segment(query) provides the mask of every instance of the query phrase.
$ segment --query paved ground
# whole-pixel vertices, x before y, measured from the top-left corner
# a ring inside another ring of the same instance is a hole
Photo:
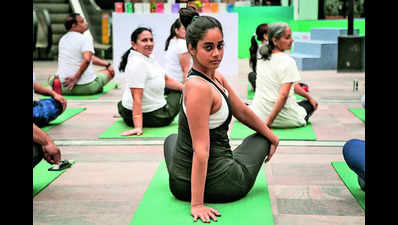
[[[70,100],[67,107],[87,107],[85,111],[47,132],[61,147],[63,159],[74,159],[76,163],[43,191],[33,198],[33,221],[35,225],[66,225],[70,224],[77,225],[116,225],[129,224],[152,177],[163,158],[162,149],[163,139],[139,140],[98,139],[99,135],[118,119],[116,103],[122,96],[123,84],[121,88],[113,90],[96,100]],[[343,161],[342,148],[344,142],[352,138],[365,139],[365,125],[347,110],[352,107],[361,107],[360,98],[364,92],[364,73],[340,73],[330,71],[301,71],[303,82],[309,84],[310,92],[319,102],[319,108],[310,119],[317,137],[317,141],[281,141],[279,149],[271,161],[265,167],[275,225],[358,225],[365,224],[364,212],[331,166],[331,161]],[[247,59],[239,60],[239,77],[229,79],[243,101],[247,102],[247,74],[249,70]],[[33,61],[34,69],[38,81],[45,82],[48,76],[56,72],[56,61]],[[359,91],[353,92],[352,86],[354,78],[359,80]],[[235,148],[241,141],[231,141]]]

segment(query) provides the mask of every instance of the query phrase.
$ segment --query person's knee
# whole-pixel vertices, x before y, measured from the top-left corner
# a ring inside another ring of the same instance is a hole
[[[251,146],[253,147],[251,148],[257,148],[264,149],[266,154],[267,155],[269,151],[270,145],[271,142],[264,136],[256,132],[257,133],[252,134],[245,139],[245,142]]]
[[[347,158],[354,149],[361,148],[363,145],[363,141],[358,139],[350,139],[344,144],[343,149],[343,154],[344,158]]]
[[[177,139],[177,134],[173,133],[175,134],[171,134],[165,139],[164,143],[164,147],[165,149],[171,145],[171,144],[175,144]]]

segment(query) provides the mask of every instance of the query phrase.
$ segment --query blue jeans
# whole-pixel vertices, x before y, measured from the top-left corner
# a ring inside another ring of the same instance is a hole
[[[360,183],[362,182],[364,187],[365,175],[365,141],[357,139],[352,139],[348,141],[347,141],[343,147],[343,155],[346,162],[349,167],[358,175],[358,179]],[[362,185],[360,184],[360,185],[362,189]]]
[[[48,125],[51,121],[58,117],[62,112],[63,108],[62,104],[56,100],[52,98],[48,98],[50,99],[45,99],[38,101],[33,101],[33,123],[37,126],[41,128]]]

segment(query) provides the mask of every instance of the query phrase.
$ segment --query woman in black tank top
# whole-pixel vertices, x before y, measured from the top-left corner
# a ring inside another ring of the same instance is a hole
[[[173,134],[166,138],[164,145],[164,155],[169,174],[169,184],[170,190],[177,199],[191,202],[191,214],[195,222],[199,218],[204,222],[216,221],[220,213],[215,209],[205,206],[204,202],[226,202],[235,201],[245,196],[251,189],[264,160],[268,161],[274,153],[279,143],[278,137],[242,102],[222,75],[216,71],[223,57],[224,44],[221,24],[214,17],[201,16],[196,18],[186,29],[186,37],[188,49],[193,58],[193,67],[187,77],[198,76],[202,78],[193,77],[187,80],[184,86],[181,104],[185,103],[186,113],[180,105],[178,134]],[[232,152],[227,133],[232,116],[257,132],[244,139],[241,144]],[[229,113],[224,123],[213,129],[209,129],[209,116],[221,109],[222,97],[226,100]],[[180,10],[180,17],[185,15],[184,10],[191,10],[188,8]],[[228,96],[224,93],[227,89]]]

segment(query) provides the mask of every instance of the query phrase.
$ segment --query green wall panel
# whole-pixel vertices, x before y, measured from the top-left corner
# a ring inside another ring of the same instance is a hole
[[[250,40],[258,24],[263,23],[285,22],[289,24],[293,32],[310,32],[312,28],[340,28],[338,27],[347,28],[348,21],[346,20],[294,20],[294,12],[292,6],[253,6],[251,7],[234,7],[233,13],[234,12],[238,13],[238,44],[239,42],[238,51],[238,56],[240,59],[249,57]],[[359,29],[360,35],[365,35],[365,19],[354,19],[354,29]],[[226,47],[228,47],[228,43],[226,43]]]

